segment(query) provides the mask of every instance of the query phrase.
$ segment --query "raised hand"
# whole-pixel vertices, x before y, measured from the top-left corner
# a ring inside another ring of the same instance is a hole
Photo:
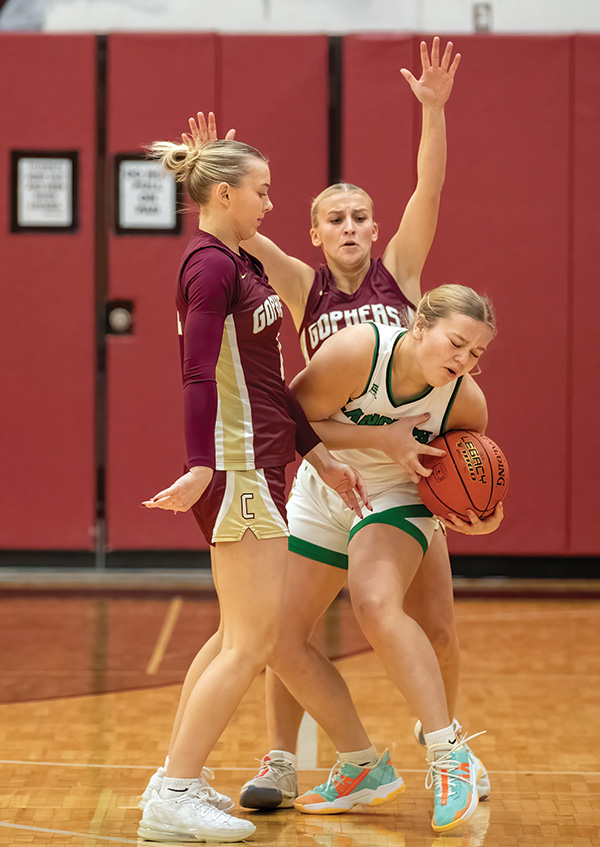
[[[402,68],[401,73],[407,81],[416,97],[422,105],[437,108],[443,107],[450,95],[453,85],[455,75],[461,59],[460,53],[456,54],[452,60],[453,43],[448,41],[440,63],[440,39],[436,36],[433,40],[430,58],[426,42],[422,41],[420,45],[422,68],[421,78],[417,80],[409,70]]]
[[[189,120],[190,134],[182,133],[182,141],[189,147],[194,148],[209,141],[217,140],[218,136],[215,116],[213,112],[208,112],[208,123],[203,112],[199,111],[196,118],[191,117]],[[235,140],[236,129],[230,129],[225,136],[225,140]]]

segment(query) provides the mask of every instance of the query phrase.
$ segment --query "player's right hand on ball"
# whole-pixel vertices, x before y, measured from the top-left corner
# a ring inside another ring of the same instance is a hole
[[[446,456],[446,451],[418,442],[413,435],[413,429],[427,423],[430,417],[429,413],[404,418],[382,427],[381,428],[381,448],[388,457],[400,465],[414,483],[418,483],[421,477],[428,477],[432,471],[423,466],[420,459],[421,455]]]
[[[438,518],[443,525],[463,534],[470,535],[481,535],[488,534],[495,531],[500,525],[504,517],[503,503],[499,501],[493,513],[484,519],[480,519],[473,511],[467,510],[470,519],[470,523],[459,518],[455,514],[450,514],[447,519]]]

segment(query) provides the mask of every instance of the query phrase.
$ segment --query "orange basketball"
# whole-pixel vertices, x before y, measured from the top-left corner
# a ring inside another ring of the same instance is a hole
[[[451,430],[433,440],[429,445],[446,451],[446,457],[422,456],[422,465],[433,470],[430,476],[421,478],[418,487],[419,494],[425,506],[434,514],[445,519],[450,512],[462,519],[468,521],[467,508],[473,511],[481,518],[488,517],[494,510],[496,505],[506,496],[509,484],[509,468],[503,452],[491,439],[478,433],[461,430]]]

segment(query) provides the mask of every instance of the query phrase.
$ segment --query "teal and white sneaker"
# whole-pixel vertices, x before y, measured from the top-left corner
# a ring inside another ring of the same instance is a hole
[[[307,814],[336,814],[350,811],[355,805],[366,805],[373,806],[389,802],[404,792],[406,787],[402,779],[391,765],[389,753],[386,749],[376,764],[370,767],[338,762],[333,767],[326,783],[319,785],[296,799],[294,806],[300,811]]]
[[[477,783],[477,790],[479,801],[483,801],[488,799],[491,789],[491,785],[489,775],[481,760],[477,758],[467,743],[464,744],[466,748],[477,761],[479,766],[479,775]],[[426,746],[421,722],[417,720],[414,726],[414,735],[417,743],[424,747]],[[462,728],[455,719],[452,724],[457,735],[462,734]]]
[[[453,744],[442,744],[432,745],[428,750],[429,768],[425,784],[426,788],[434,787],[434,810],[431,827],[437,832],[445,832],[466,823],[476,811],[478,804],[477,781],[479,770],[478,762],[460,738]]]

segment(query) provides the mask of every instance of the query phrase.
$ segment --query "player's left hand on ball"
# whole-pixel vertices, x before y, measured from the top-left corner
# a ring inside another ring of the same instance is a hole
[[[503,504],[501,501],[497,505],[493,513],[483,520],[477,517],[475,513],[470,510],[466,510],[470,519],[470,523],[459,518],[455,515],[451,514],[445,519],[440,519],[443,525],[463,534],[472,535],[484,535],[493,532],[498,528],[504,517]]]

